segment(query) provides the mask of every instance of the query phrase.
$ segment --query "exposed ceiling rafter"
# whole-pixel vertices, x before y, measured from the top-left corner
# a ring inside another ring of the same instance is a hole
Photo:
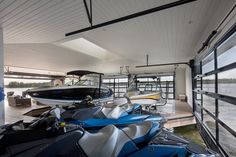
[[[88,27],[78,30],[71,32],[65,34],[65,36],[70,36],[84,32],[98,28],[102,27],[116,23],[124,21],[135,18],[149,14],[163,10],[164,10],[178,6],[186,4],[191,2],[198,1],[196,0],[181,0],[166,4],[153,8],[149,9],[139,12],[126,16],[118,18],[113,20],[98,24],[94,25],[92,25],[89,27]],[[88,13],[88,7],[86,1],[87,0],[84,0],[84,2],[86,10],[89,20],[89,21],[91,20],[91,16],[89,15],[93,15]],[[91,12],[92,10],[91,4],[90,4]]]

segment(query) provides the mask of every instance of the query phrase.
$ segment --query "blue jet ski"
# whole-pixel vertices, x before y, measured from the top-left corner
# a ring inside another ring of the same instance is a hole
[[[166,120],[161,116],[147,114],[147,111],[143,111],[141,105],[137,104],[133,104],[128,101],[127,103],[115,105],[113,104],[99,105],[101,106],[92,105],[91,101],[86,102],[91,105],[83,105],[86,106],[90,106],[92,107],[81,108],[82,105],[78,104],[77,103],[77,107],[70,106],[70,109],[66,108],[66,109],[62,111],[61,117],[61,121],[82,126],[84,129],[89,130],[96,130],[105,126],[112,124],[119,127],[123,127],[129,125],[127,124],[132,124],[141,122],[146,121],[160,122],[161,125]],[[85,101],[82,102],[85,103]]]
[[[0,157],[7,157],[11,156],[20,157],[69,157],[124,157],[128,156],[133,157],[142,157],[144,156],[155,157],[214,157],[218,156],[214,152],[191,143],[167,131],[163,130],[159,123],[155,123],[150,121],[142,122],[138,124],[132,124],[119,130],[116,126],[112,125],[104,127],[96,133],[91,133],[86,131],[82,128],[72,124],[62,125],[60,124],[58,110],[54,109],[45,114],[40,118],[29,123],[24,123],[22,120],[15,123],[6,125],[0,127]]]
[[[152,157],[216,157],[219,155],[214,152],[210,150],[204,148],[179,137],[167,131],[162,132],[160,128],[158,123],[154,123],[149,121],[136,124],[132,124],[122,129],[119,129],[113,125],[110,125],[103,128],[96,133],[90,133],[86,131],[76,131],[51,145],[38,154],[37,153],[37,157],[49,157],[64,156],[91,157],[145,157],[143,156]]]

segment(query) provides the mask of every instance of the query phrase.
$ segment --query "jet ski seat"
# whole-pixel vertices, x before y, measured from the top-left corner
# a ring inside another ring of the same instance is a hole
[[[130,125],[122,130],[119,129],[112,125],[107,126],[102,129],[97,133],[93,133],[85,132],[84,135],[79,141],[80,146],[87,155],[87,156],[92,157],[97,157],[95,156],[103,157],[107,157],[126,156],[138,150],[138,146],[147,142],[159,131],[157,125],[149,121],[141,123],[134,125],[135,124]]]
[[[101,107],[99,106],[95,107],[87,108],[84,108],[76,110],[69,110],[62,113],[61,116],[64,120],[85,120],[91,118],[93,118],[94,114],[95,114],[100,111],[101,111]]]
[[[97,133],[93,133],[85,132],[83,136],[79,141],[80,146],[86,154],[87,156],[92,157],[109,157],[126,156],[138,150],[138,149],[133,141],[121,130],[120,130],[113,125],[110,125],[105,127],[98,132]]]
[[[116,108],[107,108],[105,106],[102,110],[102,113],[108,118],[113,119],[117,119],[124,116],[128,115],[128,114],[125,109],[119,106],[114,107]]]
[[[158,123],[154,123],[150,121],[145,121],[145,122],[137,124],[131,124],[127,127],[122,129],[129,138],[133,140],[132,141],[138,146],[142,146],[140,145],[144,144],[148,143],[154,135],[155,136],[160,130],[160,124]]]
[[[119,105],[118,105],[112,108],[108,107],[103,107],[102,109],[102,113],[108,118],[114,119],[118,119],[119,118],[127,115],[133,111],[141,107],[139,106],[141,105],[137,104],[125,103],[127,104]]]
[[[143,142],[150,133],[154,131],[152,129],[155,125],[151,122],[144,122],[136,125],[138,126],[133,125],[129,125],[126,129],[121,130],[112,125],[107,126],[102,129],[96,133],[90,133],[86,131],[78,131],[72,132],[62,138],[58,140],[53,144],[49,146],[40,153],[37,157],[46,157],[51,156],[49,157],[62,156],[74,156],[83,157],[87,156],[92,157],[112,157],[127,156],[133,153],[138,151],[139,149],[136,144],[139,144],[139,142]]]

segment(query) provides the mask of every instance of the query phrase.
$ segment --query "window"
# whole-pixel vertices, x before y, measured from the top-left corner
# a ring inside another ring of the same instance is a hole
[[[160,83],[156,81],[156,80],[149,76],[143,76],[143,75],[139,78],[137,75],[137,88],[141,91],[159,91],[161,87],[163,98],[164,97],[165,98],[167,93],[169,99],[174,99],[174,91],[175,93],[174,84],[174,77],[173,75],[167,76],[158,76],[156,77],[160,78]],[[120,76],[119,77],[121,78],[117,78],[117,76],[115,77],[107,78],[103,78],[103,84],[108,87],[111,88],[114,93],[114,97],[116,98],[123,97],[126,92],[127,92],[128,84],[128,77]],[[133,84],[130,86],[135,85],[134,81]],[[155,76],[156,76],[156,74],[152,75]],[[161,82],[161,86],[160,85]]]
[[[112,90],[114,93],[114,97],[119,98],[119,97],[123,97],[127,90],[128,86],[128,79],[127,77],[124,77],[120,78],[104,78],[103,80],[103,84],[107,86],[112,89]]]
[[[236,140],[235,136],[236,126],[236,104],[235,100],[236,96],[236,42],[236,25],[234,25],[232,29],[227,32],[220,40],[213,45],[209,52],[204,52],[195,58],[194,72],[195,76],[194,77],[195,81],[193,81],[194,93],[194,103],[196,116],[201,120],[200,127],[205,130],[200,129],[200,133],[208,139],[206,141],[210,147],[216,151],[220,151],[216,149],[217,148],[220,149],[224,156],[236,156]],[[215,137],[213,138],[205,133],[209,134],[209,132]],[[201,71],[203,75],[199,75]],[[218,148],[217,142],[220,146]]]
[[[232,69],[232,70],[225,71],[220,73],[218,73],[218,93],[224,95],[233,96],[231,97],[236,97],[236,91],[235,93],[236,87],[236,69]]]
[[[219,103],[219,119],[222,121],[231,128],[235,131],[236,131],[236,115],[235,117],[236,111],[236,105],[231,104],[223,101],[219,100],[218,105]],[[233,115],[235,116],[232,116]]]
[[[216,136],[216,130],[215,125],[216,127],[215,122],[215,120],[207,113],[204,111],[203,112],[203,121],[205,125],[206,125],[208,129],[212,134],[215,138]]]
[[[215,92],[215,75],[209,75],[211,76],[207,76],[202,78],[203,81],[202,84],[203,82],[202,86],[204,87],[202,87],[204,91],[211,92]]]
[[[222,67],[230,64],[236,62],[236,33],[233,34],[233,35],[222,44],[221,45],[217,50],[218,60],[218,68],[221,68]]]
[[[165,98],[168,96],[168,99],[173,99],[175,98],[174,95],[175,90],[174,85],[174,76],[172,75],[168,76],[158,76],[158,77],[160,80],[160,85],[159,82],[153,79],[149,76],[143,76],[139,78],[140,77],[137,77],[138,83],[137,82],[137,87],[138,87],[140,91],[148,91],[146,90],[152,91],[156,91],[161,89],[162,93],[162,97]]]
[[[226,130],[223,126],[219,124],[219,142],[221,146],[222,146],[229,156],[234,157],[236,156],[236,152],[235,137]]]
[[[202,74],[205,74],[206,73],[214,70],[214,62],[215,64],[214,59],[214,54],[212,51],[206,58],[202,60]]]
[[[204,95],[203,96],[203,107],[215,115],[215,99],[211,97]]]

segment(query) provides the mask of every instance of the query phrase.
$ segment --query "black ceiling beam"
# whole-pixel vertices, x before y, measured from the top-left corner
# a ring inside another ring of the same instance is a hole
[[[136,68],[150,67],[158,66],[162,66],[175,65],[179,65],[184,64],[185,65],[189,65],[189,63],[187,62],[175,62],[177,63],[173,63],[159,64],[145,65],[136,66]]]
[[[164,10],[178,6],[186,4],[191,2],[198,1],[196,0],[180,0],[178,1],[177,1],[163,5],[150,9],[139,12],[126,16],[109,21],[88,27],[78,30],[68,33],[65,34],[65,36],[70,36],[84,32],[98,28],[102,27],[116,23],[124,21],[135,18],[149,14],[163,10]]]
[[[92,27],[92,0],[90,0],[90,12],[89,14],[88,4],[87,6],[87,2],[88,1],[84,0],[83,1],[86,11],[88,19],[89,22]]]

